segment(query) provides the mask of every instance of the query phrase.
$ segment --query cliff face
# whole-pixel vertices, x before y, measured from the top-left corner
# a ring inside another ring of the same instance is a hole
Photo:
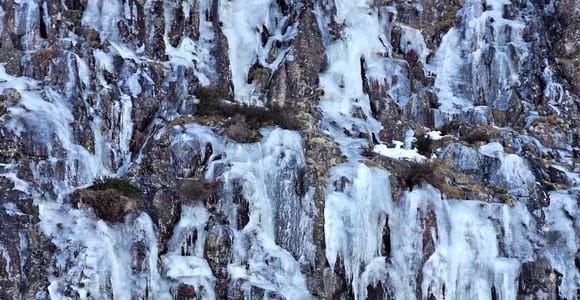
[[[267,0],[192,0],[174,1],[140,0],[8,0],[0,3],[0,265],[0,299],[576,299],[580,293],[580,9],[576,1],[474,0],[457,1]]]

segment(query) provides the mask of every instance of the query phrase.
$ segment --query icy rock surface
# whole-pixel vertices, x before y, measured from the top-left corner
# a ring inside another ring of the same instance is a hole
[[[568,299],[580,298],[580,186],[579,9],[577,1],[491,0],[440,1],[294,0],[91,0],[85,1],[7,0],[0,3],[0,299]]]

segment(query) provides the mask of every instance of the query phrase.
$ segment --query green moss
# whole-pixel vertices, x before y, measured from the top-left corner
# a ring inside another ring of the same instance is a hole
[[[493,117],[494,123],[496,125],[500,126],[504,126],[507,122],[507,115],[505,110],[495,109],[491,109],[491,113]]]
[[[262,138],[263,137],[258,129],[255,129],[250,131],[250,139],[254,140],[255,141],[260,141]]]
[[[225,88],[219,87],[200,87],[194,92],[195,96],[199,99],[199,103],[197,106],[197,110],[196,114],[201,116],[216,115],[223,115],[227,112],[222,103],[224,99],[231,99],[230,91]]]
[[[435,24],[434,28],[435,28],[434,32],[445,32],[449,30],[451,28],[455,26],[455,16],[451,16],[447,18],[442,18],[436,21]]]
[[[183,125],[192,123],[198,121],[196,117],[188,116],[181,116],[170,121],[165,125],[169,127],[170,127],[178,125]]]
[[[428,161],[423,162],[409,162],[407,169],[402,172],[406,174],[405,181],[406,185],[411,189],[415,186],[420,186],[424,184],[424,183],[428,183],[437,188],[441,187],[446,184],[445,180],[445,176],[443,172],[441,172],[440,167],[438,162]]]
[[[556,116],[541,116],[531,122],[531,127],[535,127],[541,124],[547,124],[555,126],[565,127],[569,127],[565,121],[561,119]]]
[[[96,30],[92,28],[84,28],[83,30],[87,41],[94,42],[98,43],[96,44],[99,45],[100,43],[100,33]]]
[[[108,190],[116,190],[120,194],[127,197],[134,198],[138,197],[140,190],[129,182],[128,180],[119,178],[103,178],[105,179],[100,179],[96,181],[92,186],[88,187],[89,190],[99,191]]]

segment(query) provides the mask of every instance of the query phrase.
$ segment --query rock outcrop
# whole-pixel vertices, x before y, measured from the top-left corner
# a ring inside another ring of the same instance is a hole
[[[577,1],[486,1],[216,0],[191,1],[127,0],[25,0],[0,2],[0,299],[322,299],[470,299],[573,299],[580,296],[580,12]]]

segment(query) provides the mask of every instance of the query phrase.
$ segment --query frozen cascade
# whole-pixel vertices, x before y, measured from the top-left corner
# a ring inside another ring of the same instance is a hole
[[[249,78],[252,66],[257,63],[275,70],[286,57],[290,60],[292,55],[287,43],[296,35],[296,24],[290,23],[293,21],[290,16],[281,13],[277,3],[271,0],[260,0],[251,2],[233,1],[220,1],[219,12],[219,17],[223,25],[223,30],[229,44],[229,54],[234,92],[234,99],[239,102],[257,105],[263,105],[265,95],[261,95]],[[267,40],[263,40],[266,35],[271,35]],[[276,57],[272,57],[275,52]]]
[[[339,254],[344,260],[344,267],[355,290],[355,295],[362,299],[361,292],[366,289],[366,285],[359,283],[359,275],[362,271],[360,266],[365,266],[374,258],[381,255],[381,248],[389,204],[392,203],[390,186],[388,180],[389,175],[386,171],[367,167],[363,164],[349,165],[334,167],[330,182],[334,182],[336,186],[328,186],[327,191],[327,202],[325,208],[326,255],[331,266],[335,266]],[[338,186],[337,182],[345,186]]]
[[[458,13],[461,26],[452,28],[445,34],[432,62],[429,66],[429,70],[437,75],[435,83],[435,88],[441,105],[439,109],[443,114],[443,118],[447,119],[460,112],[481,105],[505,109],[512,94],[512,88],[520,85],[519,72],[528,55],[528,45],[523,41],[522,34],[525,25],[521,20],[504,18],[506,7],[512,3],[508,1],[483,1],[475,0],[466,2]],[[465,77],[473,79],[465,82]]]
[[[40,206],[42,215],[45,219],[41,225],[44,231],[53,237],[53,243],[62,250],[57,257],[57,268],[68,271],[59,278],[52,278],[49,290],[51,297],[55,299],[66,299],[67,289],[72,288],[84,299],[89,299],[96,296],[105,299],[129,299],[133,295],[139,295],[145,291],[157,299],[172,299],[158,273],[158,257],[157,240],[151,220],[146,214],[131,215],[126,218],[126,224],[110,225],[101,220],[95,220],[93,215],[82,210],[72,210],[68,207],[63,207],[54,203],[47,202]],[[140,262],[132,261],[131,252],[136,251],[133,247],[135,242],[142,244],[147,260]],[[133,273],[134,264],[143,264],[137,267],[143,270],[142,273]],[[71,267],[70,262],[75,263]]]
[[[284,178],[288,168],[296,168],[303,164],[303,153],[301,139],[297,133],[277,129],[267,133],[262,143],[248,147],[236,145],[225,151],[232,164],[231,170],[223,175],[227,183],[233,180],[242,180],[243,192],[250,205],[249,223],[240,231],[234,233],[233,250],[235,254],[234,263],[228,266],[228,270],[234,279],[246,279],[253,285],[278,292],[288,299],[306,299],[310,298],[303,276],[300,271],[300,266],[289,252],[277,245],[277,240],[288,246],[299,246],[301,259],[308,259],[312,254],[312,242],[308,239],[309,221],[303,219],[300,207],[307,210],[312,208],[307,202],[308,198],[295,200],[304,203],[285,208],[285,204],[274,201],[292,201],[284,193],[285,189],[292,188],[293,183]],[[251,245],[248,250],[244,244],[249,237]],[[295,228],[284,228],[279,226],[292,226],[292,224],[299,225]],[[249,264],[249,269],[242,265]],[[285,220],[278,224],[277,220]],[[289,239],[286,243],[282,239]]]
[[[242,187],[242,197],[249,202],[249,220],[247,224],[241,224],[235,213],[226,216],[228,223],[237,226],[226,229],[232,231],[228,236],[232,245],[231,253],[232,261],[227,266],[227,271],[231,276],[231,280],[240,282],[241,288],[251,295],[251,287],[256,286],[283,296],[289,299],[311,299],[305,284],[305,279],[300,269],[300,263],[306,263],[312,260],[313,249],[310,230],[311,226],[309,217],[312,213],[311,196],[307,193],[301,197],[295,190],[295,178],[287,177],[301,169],[304,162],[301,137],[295,132],[278,129],[264,129],[262,133],[264,137],[261,143],[245,145],[227,143],[206,128],[196,125],[188,125],[182,135],[174,140],[175,144],[199,141],[214,145],[216,152],[225,154],[223,158],[212,162],[205,176],[210,179],[224,180],[226,194],[234,192],[235,185]],[[212,291],[216,280],[204,256],[209,218],[208,211],[202,207],[185,207],[169,243],[169,251],[163,258],[167,276],[191,284],[198,289],[206,292],[201,294],[202,299],[214,299],[219,291]],[[239,209],[231,194],[218,205],[228,212],[234,212]],[[225,164],[230,166],[223,174],[219,174],[217,168]],[[191,244],[191,232],[195,232],[194,244]],[[290,254],[286,249],[295,251]],[[277,203],[283,199],[286,203]]]
[[[336,1],[335,22],[343,24],[342,37],[333,41],[327,36],[328,69],[320,76],[325,92],[319,107],[324,111],[323,128],[341,147],[349,162],[333,167],[327,188],[325,212],[326,255],[331,266],[342,267],[336,263],[341,260],[356,299],[366,299],[371,286],[383,290],[385,299],[408,299],[414,296],[420,299],[515,299],[518,294],[518,277],[523,263],[536,259],[537,243],[542,237],[528,229],[538,227],[525,205],[519,203],[512,207],[475,201],[444,200],[439,192],[430,187],[405,193],[397,203],[392,200],[388,172],[368,167],[360,163],[360,150],[368,141],[354,138],[353,131],[377,133],[381,128],[371,114],[360,76],[363,57],[367,66],[368,78],[380,78],[386,74],[387,87],[395,75],[375,68],[393,60],[385,57],[392,47],[377,29],[392,26],[383,20],[363,1]],[[467,1],[460,13],[460,18],[465,26],[451,29],[444,37],[429,70],[438,75],[435,84],[441,105],[439,110],[450,116],[459,111],[481,105],[505,109],[509,98],[509,89],[518,83],[518,70],[526,56],[527,48],[521,37],[522,23],[503,19],[502,12],[507,2],[488,2],[485,13],[479,1]],[[501,160],[500,166],[490,179],[517,195],[526,196],[533,185],[533,176],[524,160],[516,154],[505,154],[501,145],[492,143],[481,148],[480,153]],[[562,266],[559,271],[566,270],[568,282],[559,292],[573,298],[575,290],[569,286],[578,286],[578,269]],[[576,251],[577,230],[569,228],[562,239],[568,244],[561,253],[573,256]],[[421,38],[410,34],[402,38],[406,45],[416,45],[414,50],[423,59],[428,53]],[[391,86],[390,95],[401,107],[407,100],[392,92],[400,88],[401,81],[397,86]],[[323,17],[325,7],[318,12],[323,30],[330,21]],[[458,80],[466,74],[475,74],[473,83]],[[386,253],[383,237],[388,231],[390,251]],[[555,221],[559,224],[545,229],[560,232],[559,226],[571,226]],[[542,213],[547,213],[561,204],[553,204]],[[491,70],[487,69],[485,59],[491,60]],[[548,94],[554,94],[555,88],[550,84]],[[570,213],[577,217],[577,211],[569,208]],[[566,196],[567,201],[573,201],[573,196]],[[552,76],[547,69],[544,76]]]
[[[488,0],[400,2],[357,0],[296,1],[292,0],[100,0],[76,1],[17,0],[0,2],[0,190],[0,298],[15,299],[417,299],[577,299],[580,295],[580,249],[578,111],[573,77],[564,78],[565,64],[575,59],[551,52],[575,50],[571,43],[555,47],[546,37],[574,22],[551,23],[564,2]],[[123,177],[142,189],[136,199],[118,195],[122,215],[107,221],[98,205],[72,199],[102,177]],[[253,116],[272,103],[282,103],[284,112],[303,123],[300,130],[285,130]],[[215,115],[198,115],[201,100],[217,101],[219,96],[247,106],[216,107]],[[407,171],[433,163],[434,172],[419,178],[407,178]],[[418,147],[424,134],[432,137],[427,149]],[[436,128],[453,120],[462,123],[456,128]],[[236,134],[250,136],[245,143],[234,142]],[[324,52],[319,59],[304,49]],[[478,129],[486,136],[468,139]],[[236,108],[247,112],[224,117]],[[295,94],[279,95],[293,89],[302,89]]]

